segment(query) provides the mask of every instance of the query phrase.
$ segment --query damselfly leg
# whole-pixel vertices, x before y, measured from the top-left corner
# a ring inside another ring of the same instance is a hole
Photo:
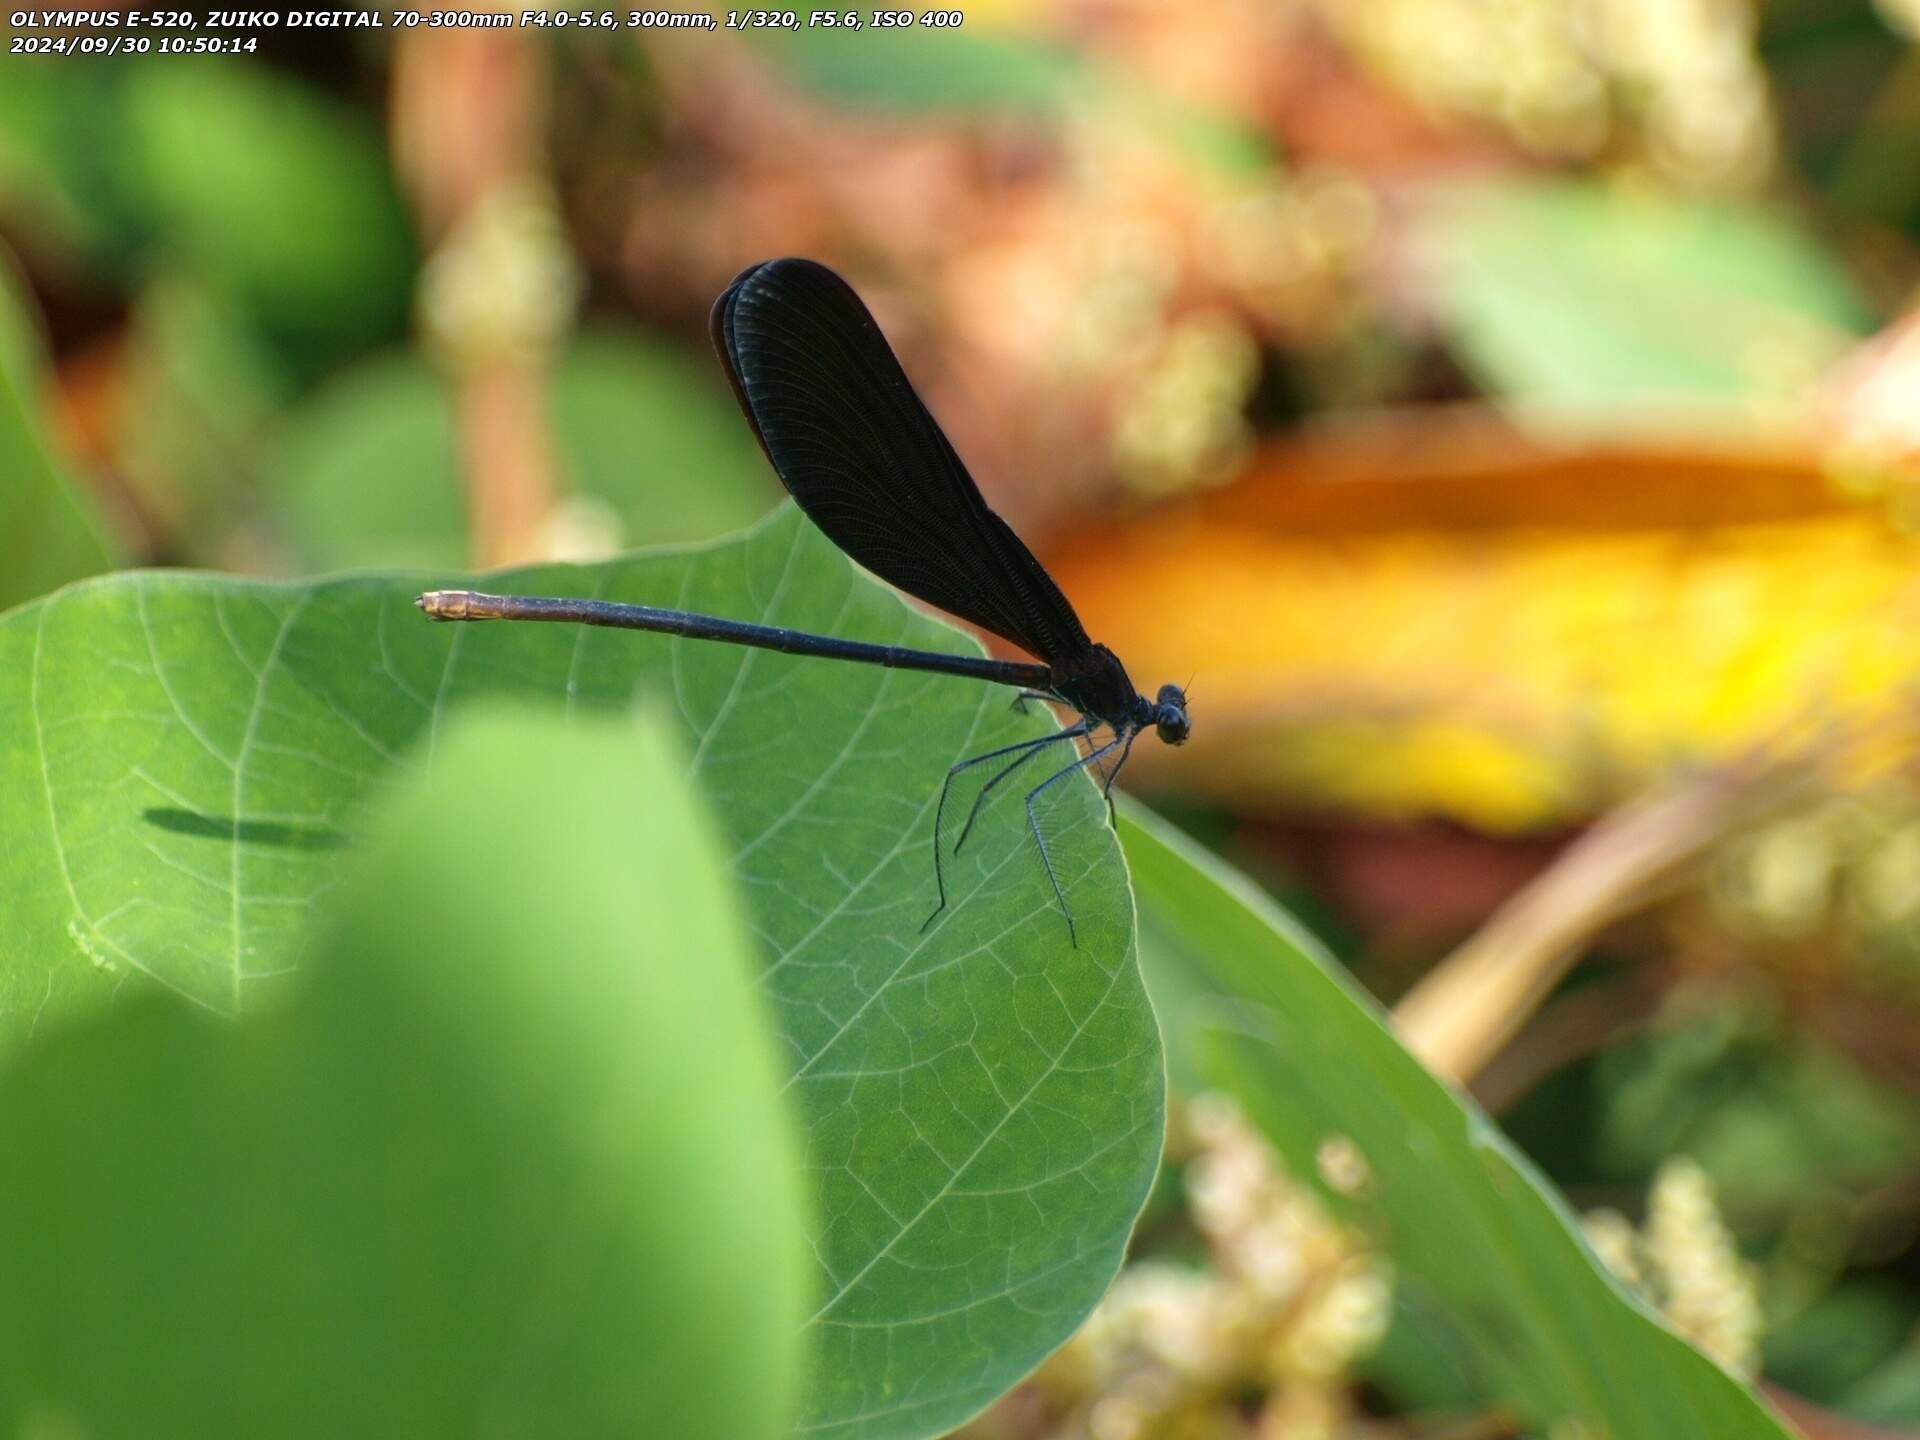
[[[1125,744],[1129,736],[1117,736],[1112,740],[1098,747],[1044,781],[1026,796],[1025,807],[1029,826],[1039,851],[1049,880],[1068,926],[1070,942],[1077,949],[1077,934],[1071,910],[1058,879],[1044,836],[1040,828],[1034,808],[1036,800],[1048,789],[1081,769],[1096,763],[1113,750]]]
[[[952,852],[957,856],[964,845],[986,803],[994,789],[1041,751],[1036,745],[988,780],[977,795]],[[1094,722],[1084,721],[1048,739],[1068,738],[1086,739],[1090,749],[1095,745],[1090,736],[1097,727]]]
[[[924,932],[944,910],[947,903],[940,843],[945,809],[953,782],[961,774],[979,765],[1011,755],[1019,754],[1020,758],[1007,767],[995,781],[1003,777],[1047,745],[1084,736],[1090,733],[1091,724],[1083,722],[1054,733],[1002,747],[957,763],[948,770],[936,808],[933,844],[938,903],[921,928]],[[971,828],[972,818],[970,814],[967,828]]]
[[[1119,757],[1109,770],[1102,766],[1102,792],[1109,811],[1109,821],[1117,830],[1117,815],[1112,796],[1112,790],[1118,776],[1130,756],[1134,743],[1143,730],[1133,729],[1125,738],[1125,745]]]

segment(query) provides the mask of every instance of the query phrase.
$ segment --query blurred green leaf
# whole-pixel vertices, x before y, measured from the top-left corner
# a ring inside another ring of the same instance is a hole
[[[136,299],[130,318],[121,372],[123,389],[114,436],[116,471],[140,497],[142,512],[165,534],[167,555],[248,568],[234,546],[235,528],[257,518],[256,481],[263,437],[291,388],[286,373],[234,306],[185,276],[164,276],[149,284]]]
[[[806,1328],[817,1362],[803,1411],[810,1433],[867,1437],[935,1435],[997,1397],[1071,1332],[1109,1283],[1155,1170],[1161,1137],[1162,1069],[1155,1027],[1133,962],[1131,908],[1117,846],[1091,783],[1065,787],[1049,828],[1080,931],[1073,949],[1016,801],[992,807],[949,875],[954,904],[932,929],[931,825],[942,772],[958,758],[1041,732],[1052,721],[1009,711],[1003,691],[962,681],[588,628],[430,625],[409,603],[418,584],[379,576],[274,586],[183,573],[118,577],[67,590],[0,623],[0,804],[13,819],[0,885],[0,1039],[16,1042],[40,1023],[106,1002],[136,974],[219,1011],[250,1010],[284,982],[311,901],[333,883],[366,803],[463,704],[503,693],[620,714],[639,690],[669,701],[729,840],[764,952],[760,985],[783,1036],[783,1075],[808,1128],[821,1299]],[[496,587],[647,602],[888,643],[966,650],[967,640],[865,577],[789,507],[745,537],[713,547],[492,577]],[[555,838],[509,811],[471,821],[463,846],[538,846]]]
[[[1894,1426],[1912,1427],[1920,1424],[1920,1346],[1916,1345],[1914,1335],[1909,1334],[1902,1349],[1835,1401],[1836,1406],[1852,1417],[1866,1422]]]
[[[207,65],[191,61],[145,63],[125,75],[125,185],[151,218],[164,248],[183,266],[243,303],[272,333],[327,355],[394,334],[403,322],[410,291],[412,255],[408,227],[385,162],[381,136],[371,124],[285,76],[236,63]]]
[[[111,568],[114,561],[89,506],[60,474],[34,416],[11,375],[0,373],[0,611],[45,593],[69,581]]]
[[[1427,1315],[1413,1311],[1402,1296],[1396,1306],[1387,1332],[1373,1352],[1358,1362],[1357,1371],[1389,1397],[1393,1412],[1473,1414],[1485,1404],[1473,1366],[1460,1362],[1457,1337],[1433,1326]]]
[[[1728,997],[1674,1007],[1657,1026],[1599,1056],[1593,1077],[1604,1119],[1594,1149],[1604,1176],[1637,1180],[1650,1175],[1664,1157],[1684,1152],[1705,1167],[1731,1210],[1744,1214],[1786,1211],[1814,1190],[1839,1184],[1861,1194],[1904,1177],[1920,1140],[1920,1115],[1906,1096],[1869,1076],[1843,1054],[1792,1034],[1761,1010]]]
[[[839,104],[905,111],[957,111],[1046,108],[1058,103],[1068,87],[1085,77],[1085,66],[1075,51],[1022,36],[914,26],[854,31],[817,27],[790,30],[768,29],[753,32],[754,38],[804,86]]]
[[[1280,159],[1268,137],[1236,116],[1129,84],[1130,76],[1109,75],[1104,95],[1156,142],[1177,152],[1190,164],[1219,177],[1244,180],[1265,178],[1273,173]]]
[[[771,508],[776,485],[716,371],[710,374],[671,346],[639,335],[608,333],[583,337],[560,363],[549,388],[549,419],[565,478],[573,489],[609,505],[631,539],[651,544],[707,539],[741,528]],[[360,364],[290,417],[266,481],[305,563],[314,570],[366,565],[457,565],[467,553],[467,530],[451,395],[444,381],[418,356],[394,354]]]
[[[43,1036],[0,1071],[0,1169],[33,1181],[0,1187],[0,1414],[9,1433],[139,1437],[548,1434],[773,1439],[788,1432],[808,1267],[797,1155],[749,968],[750,948],[715,830],[693,801],[682,751],[658,722],[575,724],[523,708],[451,725],[427,781],[373,822],[371,853],[340,897],[307,985],[283,1008],[229,1028],[151,991],[96,1023]],[[473,844],[506,816],[525,844]]]
[[[0,244],[0,381],[34,405],[42,402],[49,375],[44,333],[27,282],[10,251]]]
[[[743,528],[768,513],[782,493],[708,352],[695,355],[644,334],[604,332],[580,337],[557,368],[550,393],[551,421],[567,480],[581,493],[607,501],[625,523],[629,542],[650,545],[709,539]]]
[[[1299,1177],[1315,1178],[1321,1145],[1339,1136],[1358,1147],[1370,1176],[1355,1194],[1322,1193],[1351,1224],[1376,1237],[1395,1265],[1398,1302],[1427,1340],[1426,1353],[1452,1356],[1462,1382],[1533,1432],[1575,1426],[1619,1440],[1665,1440],[1680,1434],[1784,1440],[1785,1432],[1751,1394],[1631,1301],[1591,1255],[1566,1209],[1486,1118],[1439,1083],[1398,1045],[1371,1005],[1321,954],[1309,937],[1242,878],[1140,808],[1128,806],[1121,827],[1140,908],[1143,960],[1176,1075],[1233,1093]]]
[[[1769,75],[1771,97],[1779,125],[1782,154],[1797,179],[1822,189],[1829,214],[1904,226],[1911,232],[1920,215],[1919,118],[1914,83],[1920,76],[1911,44],[1888,23],[1888,10],[1847,0],[1771,0],[1756,10],[1758,48]]]
[[[262,485],[303,568],[320,570],[367,566],[456,566],[464,561],[468,548],[451,393],[443,380],[424,360],[410,353],[394,352],[352,366],[287,415],[271,445]]]
[[[1599,418],[1647,405],[1669,407],[1794,398],[1870,325],[1871,318],[1844,272],[1814,242],[1779,217],[1755,208],[1604,188],[1589,182],[1533,181],[1448,186],[1433,193],[1415,231],[1416,280],[1466,364],[1490,392],[1552,412]]]
[[[1870,1279],[1856,1279],[1841,1284],[1766,1338],[1766,1375],[1797,1393],[1824,1404],[1837,1403],[1850,1388],[1864,1383],[1880,1367],[1896,1358],[1899,1348],[1913,1333],[1915,1317],[1912,1301],[1898,1286]]]
[[[4,252],[0,252],[0,611],[50,591],[67,582],[111,568],[115,562],[89,502],[73,488],[57,466],[38,415],[44,402],[46,363],[40,331],[25,288]]]
[[[117,167],[123,155],[124,120],[118,102],[119,67],[95,63],[83,65],[49,64],[46,57],[0,55],[0,209],[31,243],[56,253],[58,261],[67,266],[117,262],[127,254],[139,233],[140,221],[128,204]]]
[[[848,31],[811,26],[804,29],[755,31],[754,38],[800,85],[841,106],[908,113],[1045,112],[1056,110],[1071,98],[1098,101],[1108,128],[1131,127],[1146,141],[1175,151],[1195,166],[1227,176],[1264,175],[1277,160],[1268,138],[1236,115],[1197,104],[1154,86],[1151,75],[1091,63],[1081,51],[1017,33],[920,27]]]

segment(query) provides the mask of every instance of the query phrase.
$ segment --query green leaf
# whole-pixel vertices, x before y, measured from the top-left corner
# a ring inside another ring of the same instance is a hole
[[[623,714],[639,691],[671,707],[731,846],[763,949],[761,985],[782,1036],[783,1073],[807,1128],[821,1299],[807,1326],[816,1364],[802,1411],[808,1434],[872,1437],[939,1434],[995,1398],[1072,1331],[1110,1281],[1158,1160],[1163,1100],[1158,1039],[1133,960],[1131,907],[1118,850],[1091,783],[1059,787],[1047,828],[1080,931],[1072,949],[1016,797],[1005,793],[949,872],[954,905],[933,927],[930,830],[942,772],[958,758],[1044,732],[1050,721],[1011,712],[1003,690],[955,680],[607,630],[527,625],[432,626],[409,603],[420,584],[375,576],[279,586],[175,573],[118,577],[67,590],[0,623],[0,801],[10,822],[0,905],[0,1045],[58,1014],[101,1004],[137,972],[216,1011],[249,1010],[285,982],[307,906],[334,881],[367,802],[463,704],[504,693]],[[965,639],[861,575],[790,507],[745,537],[709,548],[492,577],[495,587],[646,602],[876,641],[965,651]],[[467,845],[525,846],[551,840],[507,812],[473,824]]]
[[[47,370],[42,331],[26,285],[7,253],[0,249],[0,611],[74,580],[111,568],[115,562],[90,505],[59,470],[40,420]]]
[[[644,336],[607,333],[585,337],[560,361],[549,390],[549,416],[564,477],[572,490],[604,501],[633,538],[656,544],[711,538],[748,524],[772,506],[775,491],[765,464],[718,378],[718,371]],[[363,565],[456,565],[469,551],[451,394],[443,379],[416,355],[395,354],[364,362],[331,384],[290,420],[268,468],[267,486],[310,569]]]
[[[1352,1195],[1323,1192],[1344,1217],[1378,1239],[1395,1264],[1399,1297],[1434,1349],[1453,1357],[1463,1379],[1490,1404],[1502,1406],[1531,1434],[1574,1428],[1619,1440],[1664,1440],[1680,1434],[1785,1440],[1785,1433],[1752,1394],[1627,1297],[1595,1260],[1563,1204],[1483,1115],[1430,1076],[1393,1038],[1375,1011],[1307,936],[1244,879],[1135,805],[1122,815],[1122,834],[1140,903],[1144,961],[1176,1073],[1233,1093],[1299,1176],[1313,1177],[1322,1144],[1342,1136],[1363,1155],[1370,1178]]]
[[[358,364],[338,375],[286,418],[266,464],[263,487],[304,567],[315,570],[363,566],[458,565],[467,554],[466,529],[451,393],[443,380],[422,358],[396,351]]]
[[[1696,406],[1794,398],[1870,326],[1870,317],[1846,275],[1818,246],[1782,219],[1760,209],[1608,189],[1587,182],[1535,182],[1468,185],[1437,190],[1416,229],[1414,274],[1465,363],[1491,392],[1573,417],[1602,418],[1645,405]]]
[[[121,192],[116,168],[121,155],[124,124],[118,105],[116,79],[120,71],[111,65],[49,65],[43,56],[0,55],[0,210],[30,243],[58,253],[63,266],[117,263],[134,240],[137,224]]]
[[[1868,1383],[1889,1367],[1896,1376],[1900,1362],[1910,1356],[1915,1319],[1913,1298],[1902,1286],[1877,1276],[1847,1278],[1777,1327],[1766,1339],[1766,1369],[1768,1377],[1798,1395],[1829,1406],[1850,1399],[1849,1392]]]
[[[274,333],[310,346],[322,356],[395,333],[404,321],[411,277],[411,239],[376,128],[288,78],[236,63],[211,66],[163,61],[129,71],[122,96],[126,114],[123,184],[155,226],[164,248],[183,266],[242,302]]]
[[[1594,1140],[1595,1160],[1608,1178],[1646,1178],[1668,1154],[1684,1153],[1704,1167],[1724,1201],[1744,1215],[1788,1213],[1811,1194],[1839,1185],[1856,1194],[1870,1194],[1905,1174],[1920,1139],[1920,1114],[1902,1089],[1877,1080],[1837,1049],[1808,1038],[1759,1005],[1733,999],[1707,1007],[1681,1006],[1598,1058],[1592,1076],[1602,1121]]]
[[[117,474],[139,497],[139,508],[165,536],[171,555],[215,560],[260,550],[252,536],[237,540],[235,530],[258,519],[254,490],[261,440],[286,397],[287,376],[235,308],[192,280],[168,275],[148,284],[134,303],[127,328],[115,424],[113,455]]]
[[[1901,1350],[1839,1399],[1837,1407],[1852,1419],[1885,1426],[1910,1428],[1920,1424],[1920,1352],[1909,1346]]]
[[[111,568],[114,562],[88,505],[59,472],[27,399],[17,387],[14,375],[0,373],[0,611],[66,583]]]
[[[722,378],[720,367],[704,345],[697,354],[639,332],[602,331],[581,336],[557,365],[550,392],[551,421],[566,481],[577,492],[604,500],[623,521],[630,542],[651,545],[711,539],[752,524],[772,509],[781,492]]]
[[[1139,73],[1092,62],[1075,50],[1022,34],[915,27],[850,31],[821,27],[754,31],[754,40],[802,86],[834,103],[851,108],[911,114],[1040,113],[1060,111],[1069,101],[1099,105],[1104,126],[1137,131],[1137,142],[1165,147],[1204,171],[1234,178],[1267,174],[1276,160],[1267,138],[1238,116],[1142,85]]]
[[[50,372],[44,332],[29,283],[12,252],[0,244],[0,383],[5,383],[18,395],[39,399],[45,392]]]
[[[850,106],[901,111],[1033,110],[1053,106],[1086,73],[1081,59],[1071,50],[1019,36],[917,26],[853,31],[825,28],[755,31],[754,38],[803,85],[831,101]]]
[[[568,725],[558,714],[519,707],[455,722],[428,778],[373,823],[374,843],[330,912],[317,962],[286,1006],[227,1027],[151,991],[94,1023],[49,1032],[0,1071],[0,1170],[33,1181],[0,1188],[0,1424],[10,1434],[125,1436],[511,1435],[765,1437],[787,1434],[808,1268],[797,1148],[778,1090],[776,1052],[751,984],[749,941],[715,828],[695,803],[681,750],[657,719]],[[507,815],[530,844],[473,843]]]

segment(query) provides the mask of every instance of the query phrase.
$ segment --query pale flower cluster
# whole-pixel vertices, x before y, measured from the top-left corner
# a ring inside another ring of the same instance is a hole
[[[1134,1440],[1162,1434],[1214,1433],[1207,1425],[1235,1412],[1239,1399],[1251,1389],[1264,1395],[1252,1434],[1306,1440],[1344,1435],[1353,1419],[1345,1374],[1382,1339],[1391,1315],[1392,1272],[1355,1232],[1332,1217],[1316,1194],[1284,1173],[1271,1149],[1229,1099],[1211,1095],[1192,1102],[1185,1114],[1193,1151],[1187,1170],[1190,1212],[1209,1249],[1212,1265],[1205,1270],[1156,1261],[1133,1265],[1042,1379],[1065,1404],[1061,1422],[1046,1433],[1064,1440]],[[1345,1179],[1366,1175],[1365,1165],[1352,1142],[1336,1136],[1322,1150]]]
[[[1886,939],[1909,933],[1920,920],[1920,799],[1906,780],[1896,778],[1868,790],[1824,799],[1812,808],[1781,817],[1732,838],[1715,857],[1710,893],[1717,919],[1739,932],[1777,941],[1797,940],[1823,933]]]
[[[1138,380],[1116,425],[1112,443],[1115,466],[1134,489],[1153,494],[1176,492],[1194,484],[1226,479],[1237,471],[1252,447],[1252,432],[1243,412],[1258,375],[1259,349],[1244,327],[1225,314],[1185,318],[1167,330],[1160,352]]]
[[[1170,196],[1186,194],[1192,180],[1161,145],[1145,144],[1107,109],[1071,113],[1066,133],[1072,221],[1045,252],[1055,258],[1024,264],[1012,283],[1029,328],[1049,335],[1044,351],[1057,375],[1111,391],[1111,464],[1123,482],[1144,495],[1163,495],[1230,479],[1241,469],[1255,439],[1244,412],[1260,378],[1263,340],[1304,348],[1339,339],[1357,307],[1355,276],[1372,252],[1380,227],[1375,193],[1358,177],[1338,169],[1312,169],[1223,184],[1196,217],[1170,204]]]
[[[498,358],[539,358],[563,337],[570,325],[583,284],[552,193],[540,184],[525,182],[500,186],[474,205],[424,267],[418,297],[419,322],[430,345],[457,370],[470,370]]]
[[[1307,347],[1340,335],[1354,305],[1354,276],[1370,261],[1381,230],[1380,202],[1373,189],[1356,175],[1336,167],[1310,167],[1260,181],[1224,197],[1205,219],[1203,255],[1212,278],[1235,294],[1292,345]]]
[[[1659,1308],[1673,1328],[1729,1371],[1746,1378],[1757,1372],[1762,1334],[1762,1315],[1754,1271],[1740,1256],[1717,1208],[1711,1182],[1698,1164],[1683,1156],[1665,1162],[1654,1179],[1645,1224],[1639,1231],[1615,1211],[1591,1212],[1583,1221],[1590,1243],[1609,1268]]]
[[[1749,0],[1374,0],[1355,6],[1332,0],[1323,7],[1352,44],[1400,87],[1434,108],[1498,124],[1530,151],[1562,160],[1637,155],[1680,182],[1716,188],[1748,187],[1766,177],[1776,144],[1766,77],[1754,47],[1754,16]]]

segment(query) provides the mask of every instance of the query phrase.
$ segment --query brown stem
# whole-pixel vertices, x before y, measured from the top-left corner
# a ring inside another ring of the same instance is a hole
[[[469,493],[472,560],[479,567],[492,568],[544,558],[542,533],[555,489],[555,468],[547,430],[541,368],[517,357],[496,357],[460,377],[456,395],[459,442]]]
[[[1464,1082],[1478,1074],[1542,1003],[1598,932],[1644,903],[1651,887],[1697,859],[1721,836],[1771,810],[1801,789],[1803,769],[1757,758],[1628,806],[1589,830],[1408,993],[1394,1011],[1394,1023],[1404,1043],[1438,1075]]]
[[[494,197],[538,174],[547,112],[546,77],[538,47],[514,30],[410,32],[397,49],[393,99],[393,149],[422,228],[438,248]],[[546,518],[553,504],[558,470],[545,411],[546,346],[504,334],[478,351],[465,347],[450,362],[460,457],[468,494],[471,557],[478,566],[489,567],[542,558]]]

